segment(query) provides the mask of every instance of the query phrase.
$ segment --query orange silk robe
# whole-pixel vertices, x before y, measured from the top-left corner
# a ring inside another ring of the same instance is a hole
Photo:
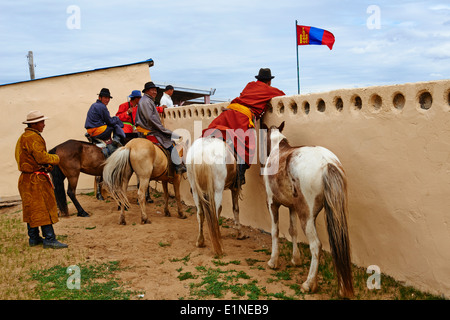
[[[25,131],[18,140],[15,151],[15,156],[19,169],[22,173],[19,178],[18,185],[19,192],[22,200],[23,214],[23,221],[30,224],[30,228],[57,223],[58,221],[58,214],[56,201],[52,184],[49,175],[43,173],[42,165],[48,164],[53,165],[58,165],[60,158],[56,155],[47,153],[45,141],[38,131],[31,128],[26,128]]]

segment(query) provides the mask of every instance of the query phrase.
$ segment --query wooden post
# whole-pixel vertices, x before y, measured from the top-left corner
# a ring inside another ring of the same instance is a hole
[[[27,56],[28,60],[30,76],[30,79],[33,80],[35,79],[34,63],[33,60],[33,52],[31,51],[29,51]]]

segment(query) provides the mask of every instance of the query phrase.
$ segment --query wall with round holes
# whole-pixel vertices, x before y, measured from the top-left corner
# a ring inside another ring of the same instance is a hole
[[[450,80],[338,90],[327,92],[274,98],[263,119],[269,125],[278,125],[285,120],[284,133],[292,146],[309,145],[320,145],[333,151],[342,162],[348,177],[349,213],[348,220],[353,262],[360,266],[378,265],[381,271],[417,288],[450,297],[450,162]],[[243,224],[270,231],[270,219],[265,202],[265,192],[259,164],[254,164],[247,172],[240,209]],[[188,106],[166,111],[164,122],[171,129],[184,128],[191,138],[197,138],[227,103],[221,104]],[[328,238],[323,213],[317,219],[319,234],[324,250],[329,250]],[[289,238],[287,209],[282,209],[280,235]],[[233,217],[229,192],[225,192],[222,214],[229,218]],[[182,185],[184,201],[193,204],[187,180]],[[298,226],[301,241],[308,242]]]

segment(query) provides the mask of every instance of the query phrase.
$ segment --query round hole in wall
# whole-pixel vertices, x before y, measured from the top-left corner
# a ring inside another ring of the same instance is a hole
[[[361,110],[362,108],[362,100],[358,95],[354,95],[351,99],[351,102],[354,107],[355,110]]]
[[[294,101],[292,101],[289,105],[289,107],[291,111],[293,114],[297,114],[298,107],[296,102]]]
[[[205,117],[205,110],[202,108],[200,113],[202,118]]]
[[[370,103],[374,110],[380,110],[382,106],[382,99],[378,94],[374,94],[370,99]]]
[[[320,112],[325,112],[326,107],[325,103],[323,99],[319,99],[317,103],[317,110]]]
[[[216,108],[214,108],[214,110],[213,114],[215,117],[218,116],[218,109]]]
[[[394,96],[393,100],[393,104],[395,108],[399,110],[403,109],[403,108],[405,104],[405,98],[403,94],[401,93],[396,93]]]
[[[336,108],[337,111],[341,112],[343,109],[343,101],[341,97],[336,97],[334,100],[334,104]]]
[[[183,118],[186,118],[186,110],[183,110]]]
[[[283,114],[284,112],[284,105],[282,101],[281,100],[278,104],[278,110],[280,114]]]
[[[178,118],[181,118],[181,111],[178,111]]]
[[[427,110],[431,108],[432,104],[432,95],[427,91],[423,91],[419,96],[419,104],[421,109]]]
[[[207,117],[210,118],[212,114],[211,110],[209,109],[208,108],[206,114],[207,112]]]
[[[195,109],[194,113],[195,117],[198,117],[199,115],[199,113],[197,109]]]
[[[309,114],[310,110],[310,106],[309,102],[305,101],[303,104],[302,108],[305,113],[305,114]]]
[[[188,111],[188,117],[191,118],[192,116],[192,112],[190,108]]]
[[[169,112],[166,113],[165,111],[164,115],[165,117],[167,113],[167,118],[171,119],[169,118],[171,118],[171,113]]]
[[[176,119],[176,112],[173,112],[173,118]]]

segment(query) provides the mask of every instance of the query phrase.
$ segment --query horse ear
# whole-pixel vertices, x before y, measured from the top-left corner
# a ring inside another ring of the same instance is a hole
[[[283,121],[278,128],[279,132],[281,133],[283,130],[284,129],[285,121]]]

